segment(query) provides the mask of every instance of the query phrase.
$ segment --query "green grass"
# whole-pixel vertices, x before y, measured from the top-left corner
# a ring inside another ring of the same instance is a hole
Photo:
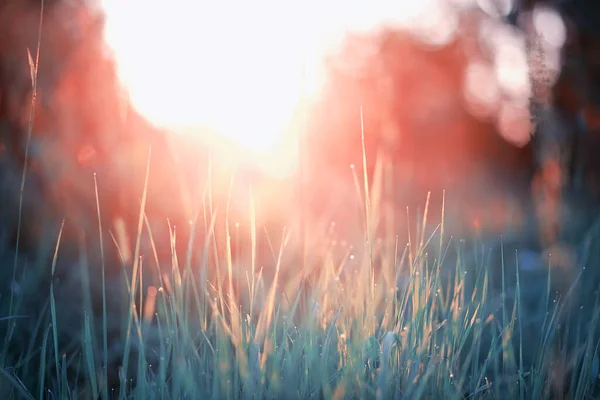
[[[534,293],[535,304],[524,303],[523,275],[507,266],[515,253],[501,245],[500,252],[488,251],[483,240],[453,242],[443,223],[428,224],[426,211],[416,230],[407,229],[408,245],[400,246],[395,238],[377,250],[374,245],[375,225],[368,220],[378,213],[377,182],[361,185],[366,230],[351,258],[341,256],[332,244],[320,253],[311,253],[313,271],[305,282],[288,271],[299,267],[287,253],[293,254],[295,243],[285,234],[274,255],[271,273],[258,271],[256,220],[248,241],[251,271],[239,282],[229,240],[222,249],[213,238],[217,218],[211,218],[201,244],[190,237],[189,249],[202,257],[176,255],[161,268],[165,274],[144,270],[144,259],[139,257],[143,232],[149,236],[150,222],[141,211],[132,265],[124,264],[125,274],[115,274],[125,283],[124,314],[115,316],[107,311],[107,285],[113,285],[105,261],[80,259],[82,294],[80,319],[71,320],[68,328],[81,333],[75,342],[62,341],[59,314],[68,297],[57,298],[54,279],[49,281],[48,305],[37,314],[36,332],[30,332],[28,346],[8,343],[0,359],[3,366],[0,385],[3,398],[333,398],[540,398],[548,396],[590,399],[597,395],[599,295],[588,300],[585,313],[575,312],[565,299],[555,297],[551,273],[546,275],[545,290]],[[15,295],[11,312],[0,324],[18,327],[20,299]],[[61,225],[51,266],[51,276],[55,273],[60,246],[65,239]],[[93,308],[92,285],[101,286],[101,307]],[[120,330],[116,337],[108,331],[117,319]],[[531,333],[531,315],[542,317]],[[101,281],[89,279],[101,267]],[[225,258],[203,257],[224,251]],[[106,237],[100,224],[99,238]]]
[[[585,267],[569,291],[558,292],[551,266],[533,278],[518,268],[518,250],[503,241],[495,247],[483,238],[456,241],[446,231],[443,204],[440,223],[431,224],[427,219],[430,197],[416,227],[405,226],[405,235],[382,238],[376,247],[377,221],[386,217],[380,210],[384,164],[378,162],[372,183],[365,176],[354,175],[364,229],[356,238],[354,248],[340,249],[331,235],[308,235],[309,243],[326,244],[308,248],[306,279],[302,279],[303,266],[299,264],[297,235],[286,229],[279,244],[272,243],[272,261],[259,270],[259,225],[255,219],[254,200],[249,203],[250,236],[236,244],[217,240],[218,223],[230,238],[227,205],[224,220],[217,218],[216,206],[207,195],[202,202],[207,223],[193,222],[191,232],[201,232],[202,242],[190,234],[186,254],[177,254],[174,233],[170,232],[171,260],[159,260],[150,220],[144,211],[148,192],[142,194],[132,262],[123,261],[122,268],[109,267],[105,254],[121,246],[112,231],[112,246],[105,245],[100,202],[96,202],[100,259],[88,259],[85,247],[80,246],[79,259],[81,300],[73,313],[68,292],[58,297],[55,274],[61,247],[68,244],[61,225],[48,275],[26,276],[18,283],[23,288],[36,279],[49,285],[48,299],[38,298],[46,306],[37,310],[19,331],[21,308],[27,290],[11,291],[8,316],[0,323],[8,338],[0,358],[2,398],[232,398],[408,398],[541,398],[545,397],[586,399],[598,396],[599,292],[587,291],[581,307],[573,295],[591,286],[577,286]],[[158,269],[149,269],[141,249],[144,238],[149,239]],[[119,284],[123,283],[123,296],[117,302],[107,290]],[[588,254],[597,254],[593,231],[587,243]],[[232,258],[234,245],[246,248],[240,261]],[[15,342],[15,332],[24,330],[28,343]],[[74,333],[68,341],[63,337],[65,329]],[[116,312],[108,303],[121,305]],[[408,239],[404,247],[399,237]],[[210,193],[210,180],[204,193]]]

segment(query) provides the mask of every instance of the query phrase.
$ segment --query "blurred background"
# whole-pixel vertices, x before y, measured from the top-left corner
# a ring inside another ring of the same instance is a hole
[[[99,255],[97,199],[111,266],[131,260],[144,187],[147,193],[145,210],[160,260],[171,262],[170,230],[177,229],[176,249],[184,254],[192,231],[205,232],[217,208],[216,236],[224,252],[227,234],[232,238],[235,262],[246,263],[250,230],[257,230],[261,266],[273,264],[272,248],[278,248],[285,226],[292,231],[296,257],[328,243],[364,244],[366,231],[389,252],[406,238],[407,227],[421,220],[428,192],[432,192],[428,219],[434,227],[441,219],[444,192],[446,229],[456,236],[514,237],[539,254],[562,247],[577,260],[579,247],[598,213],[600,131],[600,3],[594,1],[454,0],[305,3],[288,7],[270,2],[209,4],[180,1],[165,9],[167,3],[46,0],[40,34],[40,1],[0,1],[0,251],[7,262],[0,264],[1,277],[12,277],[14,266],[24,264],[45,272],[63,219],[65,224],[58,271],[68,281],[84,245],[90,260]],[[15,279],[2,279],[2,294],[15,290]],[[155,258],[146,238],[140,251],[152,263]],[[47,292],[47,281],[41,279],[26,290]],[[364,176],[369,179],[370,206],[365,197]],[[301,265],[290,261],[288,270],[297,274]],[[121,255],[113,248],[113,241],[121,245]],[[564,261],[575,269],[577,261]]]

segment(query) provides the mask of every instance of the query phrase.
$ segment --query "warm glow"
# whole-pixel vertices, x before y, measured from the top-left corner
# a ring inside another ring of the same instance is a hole
[[[260,13],[241,2],[192,2],[185,0],[166,2],[117,1],[105,0],[107,16],[107,40],[118,60],[120,75],[127,88],[134,107],[155,125],[172,130],[197,124],[201,124],[237,140],[245,147],[255,150],[264,150],[271,147],[291,117],[300,96],[304,55],[298,29],[286,29],[287,21],[270,18],[266,11]],[[252,18],[262,14],[262,21]]]
[[[191,132],[190,126],[202,126],[236,141],[245,149],[261,152],[277,146],[282,134],[288,132],[292,118],[303,93],[309,97],[319,88],[319,63],[325,53],[349,30],[371,30],[383,24],[414,24],[415,18],[426,14],[424,9],[439,2],[434,0],[419,2],[408,0],[349,1],[334,0],[327,2],[312,1],[291,3],[262,0],[246,2],[228,0],[215,2],[179,0],[168,2],[102,0],[107,17],[106,39],[117,60],[121,79],[128,91],[133,106],[152,123],[173,132],[182,131]]]

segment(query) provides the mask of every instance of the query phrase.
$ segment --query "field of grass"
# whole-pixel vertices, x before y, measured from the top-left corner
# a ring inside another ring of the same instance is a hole
[[[600,255],[594,227],[584,242],[585,256],[577,272],[568,276],[549,265],[534,270],[520,267],[519,240],[475,237],[457,241],[442,221],[427,221],[427,205],[421,218],[400,237],[373,239],[379,197],[362,195],[364,231],[353,247],[343,248],[327,235],[316,239],[321,245],[307,248],[306,265],[310,270],[302,280],[303,266],[291,234],[284,234],[280,244],[273,243],[272,264],[258,265],[258,228],[252,218],[245,263],[232,259],[232,242],[219,249],[214,238],[216,218],[202,229],[201,240],[190,236],[187,254],[173,252],[171,260],[157,260],[161,273],[147,266],[140,253],[144,239],[156,248],[145,213],[140,212],[132,262],[124,262],[116,274],[103,255],[120,246],[118,240],[109,243],[101,225],[98,234],[100,257],[94,260],[80,252],[78,265],[68,273],[76,276],[76,291],[54,276],[63,242],[62,230],[53,240],[57,249],[46,265],[17,271],[10,291],[2,293],[0,331],[4,340],[0,358],[0,394],[2,398],[164,398],[175,399],[350,398],[405,399],[430,398],[563,398],[586,399],[599,397],[600,298],[597,275],[593,267]],[[367,180],[355,177],[357,193],[375,193]],[[147,193],[141,202],[143,212]]]
[[[0,295],[0,399],[134,398],[139,399],[351,399],[477,399],[600,398],[600,296],[597,264],[600,260],[598,228],[594,224],[581,242],[577,266],[566,271],[554,268],[552,258],[540,268],[530,268],[530,250],[512,236],[456,238],[447,223],[443,205],[439,222],[427,220],[428,205],[415,223],[398,227],[393,235],[375,237],[377,221],[385,220],[377,190],[380,182],[354,176],[363,209],[359,217],[365,228],[349,246],[343,246],[334,238],[305,230],[311,244],[299,258],[298,230],[285,232],[280,243],[272,243],[272,262],[258,261],[260,228],[251,214],[249,237],[242,241],[247,258],[234,259],[230,240],[217,246],[213,232],[231,229],[204,204],[207,224],[198,223],[199,238],[190,235],[187,253],[173,251],[169,260],[158,259],[157,246],[175,247],[173,237],[153,237],[145,211],[146,192],[142,196],[138,225],[127,228],[136,233],[131,257],[126,257],[117,234],[99,224],[98,232],[87,233],[97,250],[77,248],[74,265],[65,267],[61,251],[79,243],[61,229],[37,250],[45,253],[14,256],[15,250],[2,244]],[[37,65],[32,62],[32,77],[37,77]],[[99,222],[102,207],[96,204]],[[118,252],[122,260],[109,256]]]

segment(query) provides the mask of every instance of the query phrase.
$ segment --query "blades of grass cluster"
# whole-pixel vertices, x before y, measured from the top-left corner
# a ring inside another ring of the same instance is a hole
[[[585,341],[584,358],[582,361],[582,365],[578,380],[574,392],[574,398],[580,399],[590,395],[586,394],[590,389],[590,383],[594,384],[599,374],[595,370],[595,374],[591,374],[594,359],[599,355],[600,342],[594,332],[600,320],[600,293],[598,291],[594,305],[594,311],[592,316],[587,334],[587,338]]]
[[[12,386],[19,394],[22,398],[30,400],[34,400],[34,397],[20,379],[13,373],[8,372],[5,368],[0,368],[0,373]]]
[[[35,325],[31,330],[30,333],[29,343],[26,350],[20,356],[19,362],[13,368],[19,367],[22,376],[31,376],[35,374],[30,371],[30,363],[33,359],[39,344],[38,336],[44,322],[49,302],[48,299],[39,310]],[[9,319],[11,322],[19,318],[18,316],[14,316]],[[20,282],[27,282],[27,277],[24,275]]]
[[[158,375],[157,379],[158,385],[158,398],[165,398],[166,394],[167,386],[166,388],[167,380],[167,367],[169,360],[170,356],[170,352],[168,352],[167,347],[165,341],[165,333],[161,322],[161,318],[157,318],[157,328],[160,340],[159,349],[160,359]]]
[[[182,285],[182,278],[178,255],[176,250],[177,242],[177,227],[171,225],[171,221],[167,218],[167,222],[169,234],[169,242],[171,257],[171,275],[173,279],[173,285],[171,289],[172,295],[172,300],[175,305],[175,309],[180,319],[180,321],[187,324],[187,318],[183,312],[185,308],[184,300],[184,288]]]
[[[518,254],[519,253],[515,252],[516,264],[516,283],[517,287],[516,289],[517,297],[516,295],[517,309],[517,315],[519,322],[519,387],[519,392],[520,400],[524,400],[525,396],[525,382],[523,378],[524,371],[523,358],[523,326],[521,298],[521,289],[520,282],[519,265]]]
[[[427,195],[420,231],[418,231],[419,237],[415,257],[413,261],[415,265],[411,265],[411,278],[413,286],[411,287],[412,301],[412,312],[411,314],[415,320],[419,320],[417,317],[422,307],[422,304],[424,300],[424,280],[426,280],[426,269],[423,267],[426,265],[425,261],[422,257],[428,244],[432,239],[435,232],[429,238],[426,245],[425,240],[425,233],[431,192],[428,192]]]
[[[444,247],[445,219],[445,211],[446,195],[446,191],[442,189],[442,200],[440,228],[440,238],[439,247],[438,268],[438,272],[443,262]]]
[[[365,138],[364,121],[363,108],[361,105],[360,110],[361,134],[361,141],[363,176],[363,186],[365,198],[365,205],[366,233],[366,239],[368,245],[371,241],[370,234],[371,234],[369,225],[370,221],[371,207],[369,184],[367,165],[367,160],[365,144]],[[369,250],[373,249],[369,245]],[[372,255],[370,252],[369,254],[370,258]],[[372,264],[372,259],[370,261]]]
[[[283,253],[283,252],[287,245],[291,233],[286,229],[283,236],[280,246],[278,259],[276,264],[275,275],[273,279],[264,308],[260,315],[255,334],[254,341],[259,344],[265,342],[269,336],[268,332],[271,328],[271,324],[275,307],[275,303],[279,276]],[[264,364],[264,360],[267,355],[267,352],[263,352],[263,359],[260,364]]]
[[[60,386],[60,398],[63,399],[67,398],[69,393],[69,385],[67,377],[67,359],[66,354],[63,354],[62,357],[61,363],[61,367],[60,371],[61,371],[60,383],[59,388]]]
[[[363,107],[360,107],[361,131],[362,163],[363,169],[363,180],[365,200],[365,214],[366,240],[368,255],[368,273],[369,291],[368,303],[373,307],[375,302],[374,299],[375,295],[374,291],[373,248],[373,234],[372,209],[371,196],[367,165],[367,156],[365,144],[365,133]],[[367,321],[373,321],[374,310],[370,310],[367,316]]]
[[[543,326],[545,327],[541,333],[540,341],[538,343],[539,348],[537,354],[537,360],[536,364],[540,370],[545,374],[540,376],[536,379],[533,385],[533,391],[534,399],[536,395],[541,396],[547,385],[547,380],[542,378],[547,378],[548,371],[543,371],[543,368],[549,363],[552,355],[552,341],[555,337],[556,332],[556,328],[560,310],[559,307],[554,307],[549,318],[545,314]],[[548,279],[548,288],[550,288],[550,282]]]
[[[40,7],[40,15],[38,28],[36,58],[34,63],[29,49],[27,49],[32,85],[32,94],[29,113],[26,143],[23,164],[23,170],[21,179],[18,210],[16,239],[13,263],[13,269],[11,282],[15,282],[17,273],[20,241],[22,225],[24,195],[26,178],[28,169],[30,145],[32,136],[33,124],[37,99],[37,84],[39,64],[45,1],[41,0]],[[15,324],[11,320],[10,326],[6,333],[3,350],[2,354],[6,354],[14,331]],[[15,312],[14,308],[14,291],[11,291],[9,298],[9,317],[13,316]]]
[[[58,334],[56,307],[54,292],[54,278],[59,249],[63,232],[65,220],[63,218],[58,236],[52,261],[51,272],[50,295],[51,322],[52,326],[55,366],[57,383],[59,386],[59,391],[62,396],[63,392],[61,386],[60,372],[59,363]]]
[[[190,233],[188,240],[186,253],[185,272],[184,274],[186,283],[186,301],[190,295],[190,290],[193,297],[200,321],[204,318],[201,302],[200,293],[199,293],[195,275],[192,270],[192,262],[194,246],[195,242],[197,225],[200,211],[198,209],[194,211],[194,218],[191,222]],[[186,312],[186,317],[189,313],[189,308]]]
[[[502,342],[503,346],[503,366],[507,365],[509,359],[509,355],[507,346],[508,342],[508,336],[510,335],[509,324],[507,314],[507,310],[506,305],[507,297],[506,286],[505,267],[504,252],[505,252],[503,239],[501,236],[501,254],[501,283],[502,317],[502,329],[504,338]]]
[[[250,217],[251,261],[251,274],[252,278],[250,284],[249,292],[250,298],[250,310],[249,314],[252,321],[254,318],[254,306],[256,286],[256,273],[257,251],[257,239],[256,210],[256,206],[253,192],[251,187],[250,192]],[[305,264],[302,265],[303,272],[305,272]]]
[[[207,227],[208,234],[214,239],[212,242],[212,250],[216,275],[216,279],[217,299],[219,308],[219,312],[221,315],[225,315],[225,306],[222,286],[220,258],[219,249],[217,240],[218,238],[215,232],[215,226],[214,224],[209,228]],[[214,203],[213,193],[212,176],[213,172],[212,155],[209,148],[208,159],[208,172],[209,180],[208,178],[207,202],[204,203],[205,209],[205,223],[213,218],[217,219],[219,208]],[[207,218],[206,212],[210,217],[212,218]],[[206,210],[206,205],[208,205],[208,210]]]
[[[209,149],[207,159],[207,180],[204,195],[202,199],[202,209],[204,226],[205,244],[200,275],[200,283],[201,287],[200,291],[203,295],[203,309],[204,317],[202,321],[203,329],[206,329],[208,322],[209,301],[206,300],[211,298],[208,293],[207,281],[208,271],[208,264],[211,251],[214,247],[207,238],[212,237],[216,242],[216,239],[213,234],[214,232],[214,222],[216,219],[216,212],[213,212],[212,195],[212,164],[210,148]]]
[[[231,328],[234,336],[233,339],[238,341],[241,336],[241,328],[239,322],[239,314],[238,305],[236,299],[236,293],[234,292],[233,275],[233,265],[232,254],[231,239],[229,223],[229,218],[231,199],[235,178],[235,172],[233,172],[230,181],[225,216],[226,253],[227,260],[228,282],[228,292]]]
[[[381,354],[382,358],[381,361],[379,374],[377,382],[377,390],[376,394],[377,398],[382,400],[390,398],[390,396],[393,390],[393,382],[392,380],[394,371],[394,367],[392,363],[392,353],[394,345],[397,341],[396,332],[387,332],[383,340],[383,344]]]
[[[84,338],[83,342],[84,346],[83,349],[86,365],[88,382],[91,384],[93,396],[94,399],[97,399],[99,395],[98,384],[97,380],[96,373],[94,354],[94,347],[92,337],[92,331],[89,314],[86,311],[84,314]]]
[[[141,201],[139,217],[138,221],[136,241],[133,260],[132,282],[130,286],[128,311],[125,338],[125,343],[122,362],[120,381],[120,386],[119,399],[126,398],[126,387],[131,339],[130,334],[134,316],[135,294],[137,283],[137,277],[139,265],[139,258],[145,210],[146,206],[150,169],[151,150],[149,148],[145,178]]]
[[[422,253],[425,249],[426,248],[425,243],[426,228],[428,219],[428,214],[431,196],[431,192],[429,190],[427,193],[426,201],[423,213],[423,217],[421,227],[420,237],[419,242],[418,253]]]
[[[212,225],[209,235],[215,239],[212,242],[212,249],[214,261],[215,270],[216,274],[216,283],[217,301],[220,315],[225,315],[226,305],[224,300],[225,296],[223,292],[221,270],[219,248],[219,244],[217,240],[218,239],[215,230],[215,225]],[[214,215],[216,219],[216,216],[219,209],[215,209],[211,215]]]
[[[328,328],[327,332],[323,346],[323,351],[322,349],[321,357],[324,363],[327,361],[329,349],[330,348],[333,334],[337,321],[343,309],[343,306],[340,306],[337,311],[332,320]]]
[[[207,278],[208,262],[211,245],[211,240],[214,244],[215,239],[212,235],[216,222],[216,214],[212,214],[209,225],[206,231],[204,242],[200,276],[200,291],[201,295],[200,306],[199,304],[201,314],[200,319],[203,332],[207,329],[209,316],[208,313],[209,301],[206,300],[210,298],[207,287]]]
[[[45,332],[43,339],[41,353],[39,369],[39,379],[38,383],[39,387],[38,393],[39,399],[43,399],[44,389],[45,391],[46,370],[46,366],[47,346],[48,338],[51,328],[49,325]]]
[[[139,299],[140,311],[136,320],[136,329],[138,340],[138,356],[137,365],[136,394],[138,398],[146,398],[145,390],[146,372],[145,346],[142,329],[143,307],[144,303],[143,290],[143,259],[141,259],[139,265]]]
[[[93,352],[96,346],[97,339],[95,335],[96,330],[94,320],[89,318],[89,314],[93,316],[92,295],[87,249],[85,238],[85,232],[81,231],[79,238],[79,262],[81,273],[81,280],[83,301],[85,340],[84,346],[89,346],[89,351]],[[96,377],[95,364],[93,364],[94,372],[94,380]]]
[[[138,313],[137,309],[137,305],[135,303],[129,307],[131,316],[132,326],[130,326],[128,332],[125,333],[125,345],[127,352],[128,356],[130,356],[131,344],[131,332],[132,328],[135,328],[135,332],[140,348],[143,348],[143,340],[141,329],[141,320],[142,316]],[[126,274],[124,276],[127,292],[128,293],[132,293],[134,290]],[[125,372],[121,366],[120,373],[120,379],[122,380],[126,378]],[[140,260],[140,269],[138,269],[138,273],[142,274],[141,273],[142,264]],[[138,354],[138,358],[142,355]]]
[[[108,340],[107,314],[106,291],[106,280],[105,271],[106,267],[105,263],[104,244],[103,238],[104,234],[102,227],[102,223],[99,197],[97,179],[96,173],[94,173],[94,185],[98,226],[99,241],[101,262],[102,297],[102,329],[103,335],[102,340],[103,346],[102,369],[103,373],[102,392],[102,396],[104,399],[108,399]]]
[[[146,213],[144,213],[144,218],[146,230],[147,230],[153,256],[156,265],[157,271],[156,271],[160,286],[160,290],[164,291],[165,283],[161,267],[161,263],[158,256],[158,252],[156,247],[156,243],[153,236],[151,226]],[[163,306],[166,311],[169,307],[167,306],[165,296],[161,296]],[[166,312],[165,316],[168,320],[171,316]]]

